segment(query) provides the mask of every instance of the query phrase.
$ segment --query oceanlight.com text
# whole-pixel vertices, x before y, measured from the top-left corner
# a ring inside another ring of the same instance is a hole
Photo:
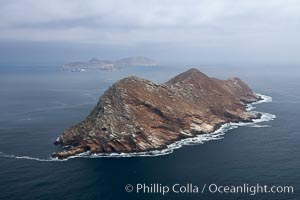
[[[190,183],[182,184],[176,183],[172,185],[167,185],[156,183],[149,184],[143,183],[138,183],[134,185],[128,183],[125,187],[125,191],[134,193],[139,194],[158,194],[165,195],[169,193],[182,194],[203,194],[207,193],[216,194],[247,194],[253,196],[259,194],[294,194],[294,187],[290,185],[280,186],[282,185],[272,185],[272,186],[260,184],[253,184],[251,185],[246,183],[239,185],[219,185],[214,183],[208,184],[199,185]]]

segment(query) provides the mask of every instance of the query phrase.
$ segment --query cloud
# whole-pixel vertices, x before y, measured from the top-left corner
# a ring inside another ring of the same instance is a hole
[[[299,56],[294,52],[300,52],[300,2],[296,0],[183,0],[87,0],[2,0],[0,4],[0,42],[4,41],[7,48],[10,41],[14,44],[18,43],[23,46],[17,55],[13,50],[9,51],[12,58],[24,54],[26,58],[32,54],[25,49],[35,49],[31,59],[36,59],[36,52],[42,52],[40,48],[46,49],[44,57],[48,58],[50,53],[47,49],[49,45],[53,51],[53,57],[61,57],[66,60],[66,54],[75,57],[83,54],[86,59],[93,52],[103,55],[119,55],[128,56],[141,54],[155,57],[160,60],[164,59],[182,61],[217,61],[224,62],[242,60],[272,60],[273,62],[290,61],[300,62]],[[66,53],[60,49],[72,49]],[[44,43],[45,45],[36,45],[36,43]],[[77,49],[73,56],[73,49]],[[0,49],[5,53],[6,49]]]
[[[252,0],[247,1],[225,0],[188,0],[184,1],[178,0],[150,0],[146,1],[134,0],[113,0],[107,1],[91,0],[87,1],[79,0],[21,0],[5,0],[0,2],[0,39],[22,40],[29,41],[60,41],[114,44],[124,44],[148,42],[200,42],[213,39],[234,37],[239,34],[248,35],[255,37],[260,34],[274,36],[275,31],[286,35],[299,30],[300,4],[297,0]]]

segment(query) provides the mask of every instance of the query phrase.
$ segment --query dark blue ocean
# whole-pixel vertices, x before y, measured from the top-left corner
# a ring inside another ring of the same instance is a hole
[[[77,200],[81,199],[94,200],[142,199],[213,200],[247,200],[251,199],[260,200],[300,200],[300,69],[292,66],[229,66],[195,66],[200,70],[210,76],[225,78],[237,75],[258,93],[264,94],[272,97],[274,101],[257,105],[255,110],[270,113],[277,116],[274,120],[263,122],[258,127],[250,126],[244,126],[227,131],[223,139],[208,141],[203,144],[184,146],[167,155],[152,157],[94,158],[75,158],[64,161],[54,161],[50,159],[51,153],[59,149],[52,144],[63,130],[81,121],[93,109],[102,93],[115,81],[129,75],[137,75],[159,83],[163,83],[173,76],[183,71],[189,67],[170,67],[136,68],[119,71],[99,71],[75,72],[62,71],[59,65],[36,64],[28,65],[1,64],[0,71],[0,200]],[[144,184],[148,185],[157,184],[169,186],[176,184],[184,185],[191,184],[198,186],[214,184],[221,186],[254,185],[258,184],[272,186],[293,186],[293,193],[267,194],[229,194],[212,193],[206,190],[202,193],[168,193],[163,196],[161,193],[146,193],[126,192],[124,188],[128,184]]]

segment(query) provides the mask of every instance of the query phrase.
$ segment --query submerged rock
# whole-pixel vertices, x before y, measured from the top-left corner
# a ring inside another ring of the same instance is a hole
[[[166,148],[170,144],[178,140],[189,137],[193,137],[199,134],[207,133],[211,133],[225,123],[230,122],[247,122],[259,117],[252,113],[246,111],[246,104],[260,100],[247,85],[238,78],[233,78],[226,80],[221,80],[214,78],[210,78],[196,69],[191,69],[182,73],[165,83],[160,85],[144,79],[136,77],[128,77],[121,80],[112,85],[101,97],[98,103],[91,113],[87,116],[85,120],[71,127],[63,132],[61,136],[57,138],[55,144],[63,146],[72,146],[70,148],[53,154],[53,156],[61,159],[81,153],[85,152],[96,153],[117,153],[140,152]]]

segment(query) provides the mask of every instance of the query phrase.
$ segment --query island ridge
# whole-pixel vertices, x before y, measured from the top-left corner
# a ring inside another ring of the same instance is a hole
[[[111,86],[101,97],[97,105],[87,117],[81,122],[67,129],[56,139],[55,144],[61,146],[68,146],[68,148],[60,152],[55,153],[51,156],[61,159],[76,155],[83,152],[96,153],[119,153],[142,152],[167,148],[168,145],[174,142],[185,138],[194,137],[199,134],[211,133],[220,127],[222,124],[230,122],[249,122],[261,115],[246,111],[246,105],[261,99],[247,85],[238,78],[233,78],[226,80],[222,80],[209,77],[194,68],[180,74],[163,84],[157,84],[141,78],[132,76],[120,80]]]

